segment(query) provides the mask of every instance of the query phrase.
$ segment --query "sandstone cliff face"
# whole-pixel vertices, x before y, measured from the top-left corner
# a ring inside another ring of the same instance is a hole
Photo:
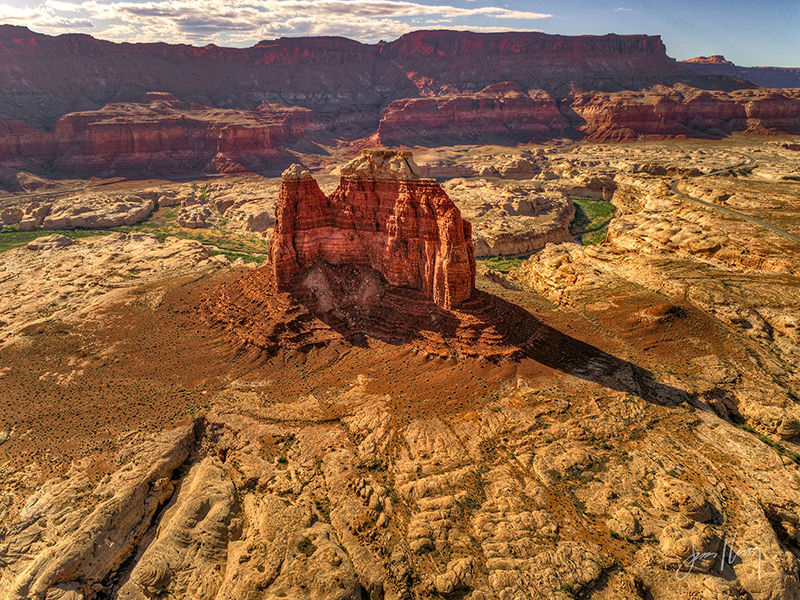
[[[464,94],[396,100],[384,109],[378,131],[382,143],[415,145],[424,142],[450,143],[455,142],[527,142],[546,139],[563,133],[569,124],[559,111],[558,105],[554,98],[542,90],[532,90],[526,94],[517,84],[507,82],[487,87],[476,94]]]
[[[682,85],[670,87],[657,86],[650,90],[639,92],[621,92],[608,94],[592,93],[575,94],[569,108],[585,122],[575,121],[576,127],[594,141],[633,141],[641,135],[665,138],[676,137],[721,137],[734,132],[751,133],[800,133],[800,92],[789,90],[782,91],[761,89],[720,92],[702,90]]]
[[[658,85],[644,91],[578,92],[559,102],[543,90],[531,90],[525,93],[512,81],[486,88],[475,94],[464,93],[433,97],[395,100],[383,111],[378,133],[383,143],[413,145],[422,142],[444,143],[465,142],[527,142],[566,135],[577,136],[586,135],[590,140],[608,142],[635,141],[640,136],[663,138],[698,137],[718,138],[735,133],[759,134],[800,132],[800,93],[793,90],[754,89],[725,92],[704,90],[678,83],[672,87]]]
[[[588,132],[594,139],[632,139],[639,135],[684,136],[720,135],[735,131],[796,131],[795,100],[764,92],[755,100],[714,91],[706,98],[687,100],[677,88],[662,87],[640,97],[623,91],[686,84],[708,90],[736,90],[750,85],[732,77],[698,75],[669,58],[658,36],[558,36],[535,33],[480,34],[450,31],[422,31],[406,34],[394,42],[369,45],[342,38],[302,38],[265,41],[246,49],[159,44],[116,44],[81,35],[45,36],[20,27],[0,26],[0,160],[4,166],[50,171],[59,176],[170,174],[191,172],[280,171],[291,163],[285,147],[306,142],[305,135],[357,139],[378,133],[383,143],[413,145],[422,142],[516,143]]]
[[[38,130],[26,123],[15,119],[6,119],[0,118],[0,160],[6,166],[22,168],[27,160],[38,162],[52,160],[55,156],[55,139],[53,134],[44,131]]]
[[[265,101],[324,110],[335,120],[338,111],[367,108],[376,111],[385,95],[375,89],[390,89],[395,94],[414,89],[401,69],[373,69],[379,47],[336,37],[282,39],[262,42],[248,49],[224,48],[211,45],[202,48],[167,44],[116,44],[80,34],[71,34],[54,37],[32,32],[26,28],[3,25],[0,29],[0,75],[5,83],[0,93],[0,113],[40,127],[51,127],[60,116],[72,112],[97,109],[120,97],[144,91],[166,92],[184,100],[202,100],[220,108],[253,109]]]
[[[400,64],[423,96],[461,92],[474,93],[494,83],[513,80],[527,89],[542,89],[554,94],[563,95],[575,84],[584,89],[618,90],[629,89],[634,81],[644,86],[681,80],[686,77],[686,71],[666,55],[666,50],[659,36],[563,36],[529,32],[514,32],[485,34],[451,31],[419,31],[406,34],[382,48],[379,58]]]
[[[118,44],[75,34],[53,37],[35,33],[23,27],[0,26],[0,75],[5,83],[0,93],[0,113],[40,126],[51,125],[65,113],[98,108],[125,94],[153,91],[170,93],[184,100],[201,97],[222,108],[253,108],[266,101],[311,108],[350,121],[354,111],[363,115],[352,121],[355,126],[375,126],[380,108],[393,99],[456,92],[474,93],[494,83],[511,80],[519,82],[525,89],[568,90],[572,81],[585,82],[584,89],[627,90],[632,82],[641,86],[684,80],[688,73],[668,56],[658,36],[556,36],[537,33],[482,34],[448,31],[421,31],[410,33],[389,44],[364,44],[343,38],[329,37],[285,38],[266,41],[245,49],[161,44]]]
[[[191,171],[226,172],[282,170],[288,163],[284,147],[304,138],[304,129],[311,125],[311,111],[302,108],[264,104],[254,111],[227,110],[180,102],[170,94],[150,93],[127,102],[111,103],[99,110],[67,114],[58,120],[53,133],[39,131],[20,121],[10,121],[0,124],[0,161],[23,168],[26,160],[53,170],[58,175],[83,176],[119,174],[134,175],[147,173],[170,174]]]
[[[343,167],[340,185],[329,197],[325,196],[309,173],[297,165],[284,172],[270,252],[277,285],[285,289],[300,272],[311,267],[320,260],[336,265],[355,264],[369,265],[381,273],[389,285],[418,289],[448,310],[470,298],[475,284],[475,263],[470,224],[462,220],[458,209],[434,180],[419,179],[415,176],[410,152],[364,151],[360,157]]]

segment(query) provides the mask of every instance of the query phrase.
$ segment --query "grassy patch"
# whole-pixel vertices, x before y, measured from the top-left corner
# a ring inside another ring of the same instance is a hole
[[[49,230],[38,230],[27,232],[19,232],[16,224],[0,228],[0,252],[22,246],[39,237],[58,233],[73,239],[116,232],[128,233],[137,232],[155,235],[161,244],[170,236],[199,241],[216,246],[218,249],[211,250],[211,254],[224,254],[232,260],[241,258],[248,262],[263,263],[266,259],[269,244],[259,237],[215,228],[192,229],[179,226],[175,223],[176,211],[174,207],[158,209],[148,220],[132,225],[101,229]]]
[[[11,226],[0,229],[0,253],[25,245],[29,242],[37,238],[54,234],[61,234],[71,239],[75,239],[87,237],[95,235],[103,235],[108,233],[108,230],[40,230],[21,232],[16,230],[16,226]]]
[[[583,234],[580,239],[583,245],[592,245],[601,243],[605,241],[608,231],[608,226],[596,231]]]
[[[494,257],[490,257],[483,259],[479,259],[485,266],[493,270],[503,273],[507,273],[514,269],[518,268],[526,259],[524,258],[510,258],[502,256],[498,256]]]
[[[233,232],[224,232],[215,228],[191,229],[178,226],[168,222],[160,222],[156,220],[149,220],[134,225],[117,227],[112,229],[113,231],[149,233],[155,235],[161,243],[168,237],[172,236],[187,239],[191,239],[217,246],[224,253],[229,253],[242,256],[246,258],[251,254],[266,254],[269,245],[259,237],[238,234]]]
[[[575,216],[570,225],[570,233],[575,236],[579,236],[584,245],[590,245],[599,243],[605,240],[608,225],[614,214],[614,206],[609,202],[595,198],[577,197],[571,197],[575,207]]]
[[[316,550],[316,547],[310,539],[304,537],[298,545],[298,550],[304,555],[309,557],[313,555]]]
[[[329,498],[327,496],[320,500],[316,500],[315,503],[316,507],[320,514],[324,522],[330,523],[330,519],[331,505]]]

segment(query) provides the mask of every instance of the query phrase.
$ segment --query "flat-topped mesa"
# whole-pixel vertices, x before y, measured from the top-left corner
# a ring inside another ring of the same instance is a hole
[[[434,179],[419,178],[410,152],[387,150],[366,150],[356,159],[341,168],[341,180],[336,190],[327,198],[308,171],[295,164],[283,173],[270,254],[278,289],[288,289],[299,274],[322,260],[334,265],[367,265],[378,271],[389,285],[420,290],[442,308],[450,309],[469,299],[474,291],[476,268],[470,223],[462,219],[459,210]]]

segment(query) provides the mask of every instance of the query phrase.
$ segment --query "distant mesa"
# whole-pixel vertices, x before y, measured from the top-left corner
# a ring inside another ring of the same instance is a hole
[[[800,67],[771,67],[767,66],[755,67],[745,67],[739,66],[719,55],[703,56],[681,61],[679,64],[691,71],[703,76],[733,76],[763,87],[788,89],[800,88]]]
[[[712,55],[707,57],[702,56],[689,59],[683,62],[689,63],[708,64],[722,64],[731,65],[735,64],[729,61],[728,61],[721,55]]]
[[[639,35],[566,36],[529,32],[475,33],[460,31],[416,31],[385,44],[365,44],[335,36],[266,40],[250,48],[195,47],[165,44],[118,44],[81,35],[46,36],[17,26],[0,26],[0,166],[61,177],[118,176],[144,177],[204,173],[260,172],[277,175],[296,160],[294,152],[370,138],[390,146],[539,142],[562,137],[628,141],[650,136],[718,138],[735,133],[790,133],[800,132],[800,91],[762,91],[749,81],[774,87],[800,87],[798,69],[744,69],[719,58],[680,63],[669,57],[660,37]]]

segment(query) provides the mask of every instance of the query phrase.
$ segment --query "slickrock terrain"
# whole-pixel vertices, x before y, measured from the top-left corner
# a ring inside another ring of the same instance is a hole
[[[476,257],[527,254],[544,247],[547,243],[558,243],[573,240],[569,231],[569,225],[575,214],[573,204],[567,195],[560,191],[543,191],[540,183],[520,182],[507,183],[494,180],[489,181],[469,178],[456,178],[444,183],[443,188],[460,206],[463,215],[473,223],[473,236]]]
[[[4,316],[0,343],[13,343],[26,329],[55,319],[69,321],[74,318],[81,321],[102,310],[105,304],[127,298],[130,290],[162,278],[167,274],[178,277],[230,264],[226,256],[214,256],[198,241],[171,237],[160,243],[155,235],[135,232],[130,234],[112,233],[74,241],[60,234],[40,237],[21,248],[6,252],[0,271],[0,281],[4,292],[0,297],[0,312]],[[159,302],[156,294],[152,301]]]
[[[44,198],[133,195],[162,186],[148,220],[115,232],[0,232],[0,241],[19,235],[18,247],[0,253],[0,599],[9,600],[348,598],[398,599],[795,600],[800,594],[800,246],[796,241],[800,178],[795,139],[763,140],[735,136],[729,140],[428,148],[415,153],[421,175],[445,179],[440,188],[473,224],[476,251],[519,249],[525,258],[494,257],[479,264],[472,299],[446,310],[418,289],[389,286],[368,263],[312,266],[300,275],[308,291],[299,297],[276,288],[274,264],[242,264],[263,258],[275,207],[287,206],[278,186],[307,187],[320,208],[378,190],[423,184],[405,153],[368,153],[339,169],[346,151],[312,159],[315,180],[294,168],[284,180],[232,175],[189,182],[110,182],[92,188],[24,175],[1,200],[5,207]],[[595,245],[576,244],[570,232],[595,202],[613,207]],[[292,232],[315,222],[324,211],[298,210]],[[218,255],[223,242],[250,245]]]
[[[367,151],[342,168],[340,186],[327,198],[309,173],[296,164],[283,173],[270,254],[276,285],[286,290],[297,276],[321,260],[334,265],[366,265],[376,270],[389,285],[420,290],[445,310],[458,305],[471,298],[475,280],[475,262],[470,223],[462,220],[458,209],[434,180],[417,178],[411,152],[383,151]]]

